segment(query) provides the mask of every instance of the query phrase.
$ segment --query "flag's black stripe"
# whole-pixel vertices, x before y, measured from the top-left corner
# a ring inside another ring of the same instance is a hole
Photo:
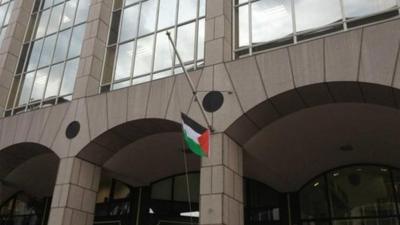
[[[193,120],[183,113],[181,113],[181,116],[184,123],[190,127],[195,131],[200,134],[204,133],[207,129],[200,125],[200,124]]]

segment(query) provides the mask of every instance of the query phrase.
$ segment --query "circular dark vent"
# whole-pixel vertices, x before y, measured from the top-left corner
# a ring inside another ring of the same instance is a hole
[[[66,132],[66,136],[68,139],[72,139],[77,136],[80,130],[80,123],[78,121],[74,121],[70,123],[67,127]]]
[[[222,93],[218,91],[212,91],[208,93],[207,93],[203,100],[202,104],[205,110],[210,113],[215,112],[219,109],[220,109],[223,104],[224,100],[224,97]]]

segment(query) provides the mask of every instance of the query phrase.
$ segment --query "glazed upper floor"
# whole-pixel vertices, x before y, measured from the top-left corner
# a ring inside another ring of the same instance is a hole
[[[2,2],[0,6],[0,21],[3,17],[4,40],[0,54],[2,58],[0,95],[2,111],[7,116],[80,98],[161,79],[183,72],[165,33],[169,31],[186,66],[189,71],[202,71],[210,66],[225,62],[236,61],[243,58],[274,49],[294,48],[314,40],[324,40],[333,34],[358,30],[364,30],[365,25],[397,20],[399,12],[399,2],[395,0],[376,0],[372,1],[344,0],[315,1],[309,0],[287,0],[283,1],[269,0],[246,1],[216,0],[106,0],[102,1],[84,0],[14,0]]]

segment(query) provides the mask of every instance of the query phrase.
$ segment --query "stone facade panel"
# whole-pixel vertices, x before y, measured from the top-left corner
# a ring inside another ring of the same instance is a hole
[[[87,99],[87,103],[89,118],[89,125],[91,137],[93,139],[95,138],[107,130],[108,126],[107,115],[107,96],[104,94],[100,95],[98,95],[91,97]]]
[[[111,128],[123,123],[127,121],[127,112],[128,90],[126,89],[121,89],[123,90],[114,91],[107,93],[107,100],[108,104],[107,105],[108,111],[107,116],[108,114],[108,127]]]
[[[240,103],[244,111],[247,111],[267,99],[265,90],[263,86],[259,72],[257,68],[256,62],[254,57],[249,57],[226,64],[228,73],[233,83],[234,89],[240,101]]]
[[[370,83],[373,83],[390,86],[392,83],[395,66],[397,62],[395,61],[399,44],[400,30],[396,28],[400,27],[400,20],[396,20],[394,21],[364,28],[363,33],[363,40],[361,54],[359,81]]]
[[[299,87],[319,83],[324,82],[324,59],[323,40],[319,39],[319,40],[312,41],[290,47],[289,48],[290,57],[295,85],[297,87]]]
[[[359,64],[360,52],[362,36],[362,30],[358,29],[350,32],[340,34],[325,38],[325,56],[326,78],[326,82],[339,81],[355,81],[357,80]]]
[[[269,98],[294,88],[293,74],[292,73],[288,51],[286,48],[262,54],[256,55],[257,64],[259,67],[263,82],[265,86],[267,94]]]
[[[127,115],[128,119],[126,120],[130,121],[138,119],[141,119],[146,117],[146,113],[148,102],[148,96],[150,89],[150,83],[145,83],[143,84],[137,85],[129,88],[128,91],[128,113]]]

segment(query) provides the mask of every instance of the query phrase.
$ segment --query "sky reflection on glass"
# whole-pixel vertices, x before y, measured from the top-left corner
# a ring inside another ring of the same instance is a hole
[[[109,43],[107,56],[113,55],[115,43],[117,46],[116,55],[113,69],[112,78],[108,78],[109,75],[103,75],[103,83],[112,81],[112,89],[125,87],[127,85],[145,82],[153,74],[158,78],[172,75],[173,60],[177,66],[176,57],[174,60],[173,50],[166,35],[167,30],[170,32],[184,61],[189,64],[193,64],[195,60],[202,61],[204,56],[204,32],[205,0],[147,0],[143,1],[137,0],[125,0],[125,6],[122,10],[121,16],[119,40]],[[106,65],[104,65],[104,73],[110,74],[110,63],[108,59]],[[114,21],[118,21],[118,10],[114,15]],[[111,30],[118,30],[112,26]],[[127,82],[126,79],[131,79],[131,82]],[[196,20],[198,14],[200,19]]]
[[[82,47],[83,40],[85,32],[85,22],[87,18],[90,4],[90,0],[71,0],[67,1],[61,0],[56,0],[52,1],[46,0],[42,0],[39,12],[34,11],[31,18],[34,22],[38,14],[37,22],[30,23],[30,26],[35,26],[32,38],[32,40],[26,40],[27,51],[26,58],[26,65],[21,74],[16,74],[16,81],[21,80],[18,100],[16,102],[16,106],[30,104],[43,103],[43,101],[61,96],[71,95],[74,87],[76,74],[78,69],[79,61],[79,57]],[[21,57],[20,61],[24,62],[25,58]]]
[[[249,2],[248,0],[236,0],[236,9],[238,24],[238,39],[237,43],[238,47],[243,47],[251,45],[257,45],[287,38],[297,40],[293,35],[295,30],[296,35],[315,31],[342,24],[349,19],[355,19],[395,9],[399,6],[397,0],[301,0],[254,0]]]

